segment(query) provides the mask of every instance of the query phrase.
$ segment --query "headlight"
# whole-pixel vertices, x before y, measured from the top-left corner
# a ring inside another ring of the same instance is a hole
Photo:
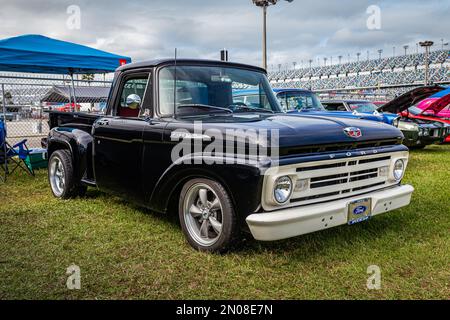
[[[400,159],[399,159],[395,162],[393,170],[393,175],[395,179],[396,180],[398,181],[402,179],[404,172],[405,164],[404,166],[404,161]]]
[[[291,195],[292,191],[292,180],[287,176],[282,176],[278,178],[277,178],[275,182],[274,189],[274,197],[277,203],[282,204],[288,201]]]
[[[399,127],[400,117],[395,118],[392,122],[392,125],[398,128]]]

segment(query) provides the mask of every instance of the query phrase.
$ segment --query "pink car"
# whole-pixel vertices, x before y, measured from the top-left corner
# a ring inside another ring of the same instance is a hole
[[[450,98],[450,94],[442,96],[433,96],[423,100],[415,106],[420,109],[424,110],[424,114],[431,113],[439,117],[446,118],[450,118],[450,104],[449,102]]]

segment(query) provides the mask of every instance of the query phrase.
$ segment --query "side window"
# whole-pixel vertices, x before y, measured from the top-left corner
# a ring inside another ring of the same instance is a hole
[[[345,107],[343,105],[335,103],[326,103],[328,104],[324,104],[325,109],[329,111],[345,111]]]
[[[276,97],[283,111],[288,111],[288,108],[286,98],[286,94],[284,93],[278,93]]]
[[[340,104],[339,104],[337,108],[337,111],[347,111],[346,107],[344,106],[346,105]]]
[[[116,115],[124,117],[138,117],[143,106],[145,106],[144,101],[145,97],[147,93],[147,88],[149,84],[149,74],[144,74],[137,76],[133,77],[126,80],[121,89],[120,97],[118,105],[116,109]]]
[[[308,107],[311,103],[308,103],[308,97],[301,95],[287,95],[286,102],[287,100],[287,106],[288,110],[303,110],[303,109]],[[309,100],[311,100],[310,97]]]

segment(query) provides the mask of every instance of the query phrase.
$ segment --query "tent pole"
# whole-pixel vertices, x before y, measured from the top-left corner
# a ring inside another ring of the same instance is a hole
[[[69,99],[69,105],[71,109],[72,103],[72,96],[71,85],[69,85],[69,97],[68,95]],[[63,75],[63,83],[65,87],[66,82],[65,75]]]
[[[2,102],[3,116],[3,120],[5,126],[6,124],[6,109],[5,94],[5,90],[4,85],[3,83],[1,87],[2,89]]]
[[[74,83],[73,74],[71,74],[71,80],[73,93],[74,109],[73,111],[75,111],[77,106],[76,96]]]

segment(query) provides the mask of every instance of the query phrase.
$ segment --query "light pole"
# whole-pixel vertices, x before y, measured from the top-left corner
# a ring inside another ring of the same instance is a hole
[[[393,57],[395,57],[396,48],[397,47],[393,46]]]
[[[405,51],[405,57],[407,54],[407,49],[410,47],[408,45],[404,45],[403,47]]]
[[[425,64],[425,86],[427,86],[429,82],[429,51],[430,47],[435,43],[432,41],[422,41],[424,42],[419,42],[419,44],[420,46],[425,48],[425,58],[424,56]]]
[[[294,71],[296,68],[296,66],[297,62],[293,62],[292,64],[293,64]]]
[[[340,65],[342,60],[342,55],[340,55],[338,56],[339,62]]]
[[[383,50],[381,49],[378,50],[379,58],[381,61],[381,56],[383,52]]]
[[[253,3],[257,6],[262,8],[263,14],[263,37],[262,41],[263,59],[263,68],[267,70],[267,7],[271,5],[276,5],[276,3],[280,0],[252,0]],[[284,1],[290,2],[294,1],[292,0],[286,0]]]
[[[356,56],[357,54],[357,62],[359,62],[359,58],[361,54],[360,52],[357,52]]]

